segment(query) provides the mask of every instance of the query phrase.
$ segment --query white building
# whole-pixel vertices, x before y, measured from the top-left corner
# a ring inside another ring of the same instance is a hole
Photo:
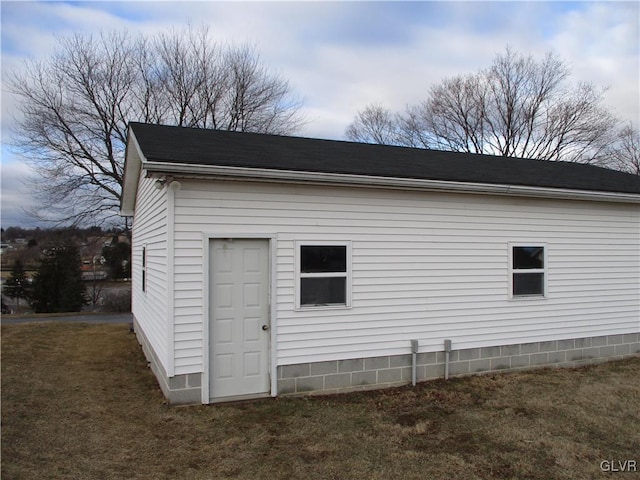
[[[582,164],[517,159],[290,137],[157,126],[132,123],[129,130],[122,204],[122,215],[133,216],[133,311],[136,333],[163,391],[171,403],[206,403],[258,396],[344,391],[408,383],[414,372],[418,381],[444,376],[444,340],[451,340],[448,371],[452,375],[543,366],[567,366],[640,354],[640,177]],[[412,339],[417,341],[417,355],[412,356]]]

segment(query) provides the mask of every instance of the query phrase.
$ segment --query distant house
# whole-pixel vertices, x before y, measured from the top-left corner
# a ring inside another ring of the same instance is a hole
[[[448,369],[452,376],[544,366],[568,366],[640,354],[640,177],[583,164],[528,160],[291,137],[192,129],[131,123],[129,131],[121,213],[133,217],[133,315],[137,336],[165,395],[173,403],[207,403],[262,396],[347,391],[408,383],[415,369],[417,381],[444,376],[445,340],[451,340]],[[414,364],[411,345],[417,346]]]

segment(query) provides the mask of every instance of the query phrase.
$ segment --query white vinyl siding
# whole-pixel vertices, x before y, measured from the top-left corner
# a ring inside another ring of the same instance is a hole
[[[442,350],[443,339],[451,339],[456,349],[636,332],[640,330],[640,217],[638,205],[362,188],[181,180],[182,186],[175,199],[175,374],[202,371],[204,304],[203,234],[268,234],[276,236],[276,325],[278,365],[410,353],[410,339],[419,339],[421,352]],[[349,242],[351,247],[351,309],[296,309],[295,247],[300,242]],[[508,243],[547,245],[546,298],[510,300]]]
[[[166,372],[168,365],[168,347],[167,302],[168,295],[167,288],[167,210],[166,191],[156,189],[154,185],[155,180],[140,177],[134,220],[132,227],[132,311],[161,362]],[[142,287],[142,262],[143,248],[146,254],[145,271],[145,288]]]

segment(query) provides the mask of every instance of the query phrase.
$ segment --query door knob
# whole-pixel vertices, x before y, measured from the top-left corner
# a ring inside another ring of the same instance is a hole
[[[261,327],[263,331],[267,331],[269,328],[269,326],[265,324],[266,325],[262,325],[262,327]]]

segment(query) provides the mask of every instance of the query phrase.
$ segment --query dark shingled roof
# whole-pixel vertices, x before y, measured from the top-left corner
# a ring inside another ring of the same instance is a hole
[[[468,183],[524,186],[593,191],[640,194],[640,176],[633,175],[590,165],[565,162],[556,162],[441,151],[263,134],[198,129],[130,123],[141,150],[148,161],[184,164],[225,166],[295,171],[361,175],[381,177],[423,179]]]

